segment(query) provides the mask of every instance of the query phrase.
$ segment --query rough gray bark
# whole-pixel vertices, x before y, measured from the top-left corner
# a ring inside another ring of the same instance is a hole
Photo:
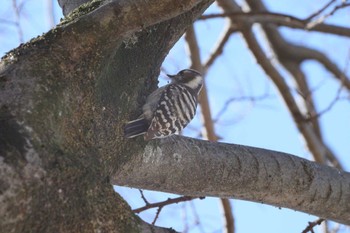
[[[95,2],[91,5],[80,8],[59,26],[46,34],[10,52],[0,63],[0,226],[4,232],[89,232],[93,231],[112,232],[154,232],[171,231],[147,225],[134,215],[127,204],[112,190],[110,179],[112,175],[114,183],[193,195],[213,195],[238,198],[287,207],[319,215],[340,222],[349,224],[349,186],[349,174],[279,153],[239,146],[231,146],[182,138],[153,141],[146,144],[142,139],[126,140],[122,138],[122,126],[128,120],[138,115],[148,93],[155,88],[160,65],[169,50],[187,28],[204,10],[212,1],[126,1]],[[148,179],[141,179],[139,175],[145,175]],[[192,176],[194,182],[188,182]]]
[[[122,124],[139,113],[136,109],[143,103],[147,94],[156,87],[156,81],[161,63],[169,50],[192,22],[207,8],[211,1],[162,1],[149,2],[139,1],[109,1],[105,4],[95,1],[92,6],[82,7],[56,28],[8,53],[1,61],[0,66],[0,229],[5,232],[157,232],[166,230],[147,225],[131,212],[130,208],[114,191],[109,181],[109,177],[119,166],[130,159],[123,152],[134,144],[122,138]]]
[[[180,194],[190,196],[212,196],[224,198],[234,198],[269,204],[278,207],[285,207],[304,212],[345,224],[350,224],[350,173],[345,172],[291,155],[279,152],[245,146],[197,140],[178,136],[174,136],[166,139],[149,142],[145,148],[132,156],[133,161],[118,169],[111,180],[113,184]]]

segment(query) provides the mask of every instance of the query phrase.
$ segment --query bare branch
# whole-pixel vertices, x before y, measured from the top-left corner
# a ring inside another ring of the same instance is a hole
[[[309,22],[306,27],[308,29],[310,29],[321,23],[323,23],[326,19],[332,15],[337,11],[340,9],[350,6],[350,3],[343,2],[342,4],[335,7],[334,8],[331,12],[327,14],[312,22]]]
[[[209,99],[208,101],[207,91],[205,87],[205,82],[204,86],[201,92],[200,98],[200,102],[202,109],[202,114],[204,121],[205,131],[204,138],[205,138],[211,141],[217,141],[218,137],[216,136],[213,122],[209,105]],[[189,46],[190,54],[191,52],[192,67],[199,70],[203,72],[204,70],[200,59],[199,48],[195,33],[193,26],[187,30],[186,35],[186,40]],[[231,207],[229,201],[226,199],[221,199],[221,203],[222,203],[225,214],[226,230],[229,233],[234,233],[234,221]]]
[[[147,199],[146,199],[144,195],[143,190],[139,189],[140,195],[141,193],[141,197],[147,206],[148,205],[150,204]]]
[[[282,64],[293,62],[297,64],[297,65],[307,59],[313,59],[319,62],[324,65],[326,69],[333,73],[337,79],[339,79],[343,83],[346,88],[350,89],[350,81],[342,71],[325,55],[323,53],[313,49],[308,48],[304,46],[300,46],[287,42],[280,34],[276,26],[272,25],[263,25],[263,28],[269,41],[271,46]],[[252,0],[248,0],[248,2],[253,11],[267,11],[266,7],[265,7],[261,1]]]
[[[321,218],[313,222],[309,222],[307,227],[302,231],[302,233],[306,233],[310,231],[312,233],[314,233],[313,228],[317,225],[319,225],[324,221],[326,220]]]
[[[326,108],[320,111],[314,115],[310,115],[307,119],[308,120],[312,120],[312,119],[321,117],[321,116],[332,109],[335,104],[339,101],[341,97],[340,96],[342,90],[342,86],[340,86],[337,91],[335,98],[330,102]]]
[[[224,198],[234,198],[248,200],[273,205],[279,207],[284,207],[305,212],[341,223],[350,224],[350,174],[331,167],[312,162],[302,158],[288,154],[262,149],[238,145],[206,141],[174,135],[168,138],[148,142],[145,148],[133,155],[131,163],[123,165],[111,178],[112,185],[121,185],[174,193],[189,196],[212,196]]]
[[[265,68],[262,66],[280,90],[279,91],[285,100],[289,109],[295,109],[290,111],[300,131],[304,137],[309,149],[317,162],[323,163],[327,162],[327,158],[331,158],[332,164],[340,168],[340,164],[337,160],[335,155],[325,143],[320,132],[317,118],[313,119],[312,123],[301,123],[309,116],[301,111],[298,106],[291,106],[291,104],[295,104],[295,101],[291,101],[287,102],[286,100],[294,97],[291,95],[286,93],[287,89],[283,83],[283,89],[280,89],[282,82],[277,83],[276,80],[283,80],[283,77],[279,74],[276,76],[271,76],[280,72],[276,70],[272,73],[270,68],[275,69],[269,62],[250,31],[249,34],[247,30],[242,32],[245,35],[249,35],[252,40],[251,44],[255,46],[250,49],[257,49],[253,53],[261,57],[256,59],[266,59],[266,62],[261,63],[267,66]],[[272,25],[264,25],[263,28],[271,46],[281,64],[285,66],[291,73],[297,75],[294,77],[299,86],[303,96],[309,96],[305,101],[305,106],[310,114],[316,112],[308,86],[304,76],[299,67],[300,63],[306,59],[310,59],[310,54],[326,61],[333,68],[337,68],[324,54],[318,51],[302,46],[295,45],[288,42],[282,37],[278,31],[276,26]],[[261,1],[251,0],[247,0],[248,3],[251,9],[258,11],[266,11],[266,8]],[[342,83],[346,83],[348,79],[344,76],[340,75],[338,78]],[[344,84],[345,87],[348,84]]]
[[[153,208],[163,208],[164,206],[172,204],[176,204],[182,202],[189,201],[198,198],[198,197],[185,196],[181,196],[181,197],[174,198],[170,199],[170,198],[165,201],[149,204],[149,203],[147,204],[143,207],[138,208],[133,210],[135,213],[139,213],[146,210]]]
[[[202,114],[204,122],[204,134],[205,134],[204,138],[208,138],[210,141],[209,136],[214,142],[217,138],[216,133],[215,135],[214,127],[212,123],[211,112],[210,108],[207,94],[207,90],[205,82],[204,83],[199,98],[199,102],[201,106]],[[204,74],[205,76],[203,67],[201,63],[198,45],[196,37],[193,26],[188,29],[186,33],[185,38],[188,44],[190,51],[190,55],[192,63],[191,68],[195,69],[202,73],[203,76]]]
[[[214,123],[215,122],[219,121],[222,116],[227,110],[230,105],[234,102],[245,101],[255,102],[264,100],[272,98],[275,98],[275,96],[270,95],[267,93],[264,94],[259,96],[245,96],[229,98],[229,99],[225,101],[224,105],[220,111],[218,113],[214,119]]]
[[[220,55],[222,54],[224,47],[228,41],[230,37],[230,36],[236,31],[232,29],[230,24],[228,24],[224,30],[223,34],[222,35],[217,42],[215,48],[211,51],[213,51],[210,56],[204,64],[203,66],[205,71],[207,71],[209,68]]]
[[[317,111],[315,106],[314,103],[313,93],[310,89],[306,77],[301,68],[299,59],[295,58],[294,60],[281,59],[281,61],[283,65],[290,73],[293,77],[297,85],[299,95],[303,97],[303,101],[301,101],[304,106],[306,112],[304,113],[307,117],[311,115],[315,115]],[[316,133],[318,137],[322,139],[322,135],[319,123],[317,118],[315,118],[310,121],[311,122]],[[292,45],[291,46],[287,45],[289,46],[284,46],[288,52],[292,49],[289,47],[296,47]]]
[[[19,7],[20,8],[17,4],[17,0],[12,0],[12,7],[15,13],[15,18],[16,18],[15,20],[18,36],[20,43],[23,43],[24,42],[23,33],[20,23],[20,11]]]
[[[292,115],[296,124],[303,135],[307,143],[308,147],[314,156],[316,161],[323,163],[326,161],[326,154],[331,152],[326,146],[324,142],[317,136],[316,132],[313,127],[313,125],[305,121],[305,116],[303,115],[295,101],[294,97],[290,91],[288,86],[283,78],[270,62],[266,56],[258,43],[251,32],[244,32],[244,36],[251,50],[255,55],[258,62],[273,81],[277,87]]]
[[[320,63],[328,70],[332,73],[334,74],[334,78],[338,79],[338,80],[346,89],[350,90],[350,80],[343,71],[340,70],[337,65],[333,62],[324,54],[318,51],[308,49],[306,53],[304,58],[307,59],[312,59],[317,61]]]
[[[18,23],[14,21],[0,18],[0,23],[9,24],[9,25],[17,27],[18,25]]]
[[[229,17],[236,20],[241,20],[251,24],[254,23],[259,23],[263,25],[268,24],[274,24],[280,26],[284,26],[298,29],[302,29],[310,31],[315,31],[333,34],[337,35],[342,36],[350,37],[350,28],[320,23],[316,24],[312,27],[308,28],[308,21],[301,19],[288,15],[278,13],[264,12],[224,12],[226,13],[202,15],[199,19],[207,19],[221,17]]]
[[[314,13],[310,15],[310,16],[305,19],[305,21],[310,21],[315,17],[322,13],[325,10],[333,3],[337,1],[338,0],[331,0],[320,9]]]
[[[159,207],[157,210],[154,220],[152,221],[152,225],[155,225],[156,222],[163,207]]]
[[[234,217],[232,213],[232,209],[231,204],[229,200],[230,199],[222,198],[221,197],[222,208],[223,206],[224,217],[226,225],[226,233],[234,233],[235,228],[234,221]]]

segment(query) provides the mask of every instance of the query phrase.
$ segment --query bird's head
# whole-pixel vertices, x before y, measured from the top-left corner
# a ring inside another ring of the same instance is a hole
[[[203,79],[201,75],[198,71],[191,69],[185,69],[180,71],[175,75],[171,75],[167,74],[168,77],[171,78],[172,81],[170,82],[178,84],[182,84],[188,87],[198,93],[201,89],[203,85]]]

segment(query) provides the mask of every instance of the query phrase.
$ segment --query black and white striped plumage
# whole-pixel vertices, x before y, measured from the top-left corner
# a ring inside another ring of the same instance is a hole
[[[198,95],[203,85],[203,79],[200,73],[191,69],[185,69],[174,75],[167,75],[172,79],[171,83],[160,88],[153,92],[148,97],[144,106],[143,107],[143,113],[141,117],[133,121],[128,122],[124,129],[125,137],[132,138],[144,134],[145,140],[150,140],[156,138],[163,138],[179,132],[192,120],[196,112]]]

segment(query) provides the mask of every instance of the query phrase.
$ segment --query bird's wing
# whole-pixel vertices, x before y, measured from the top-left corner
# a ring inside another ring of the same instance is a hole
[[[180,85],[176,85],[168,84],[160,96],[157,106],[154,111],[152,120],[150,126],[147,131],[144,137],[148,140],[155,138],[159,138],[168,136],[172,134],[180,132],[192,119],[194,117],[196,110],[196,99],[185,86]]]
[[[150,121],[152,120],[153,116],[154,113],[158,105],[160,99],[164,91],[167,87],[168,85],[161,87],[156,90],[149,95],[146,100],[146,103],[143,107],[143,114],[145,118],[146,119]]]

